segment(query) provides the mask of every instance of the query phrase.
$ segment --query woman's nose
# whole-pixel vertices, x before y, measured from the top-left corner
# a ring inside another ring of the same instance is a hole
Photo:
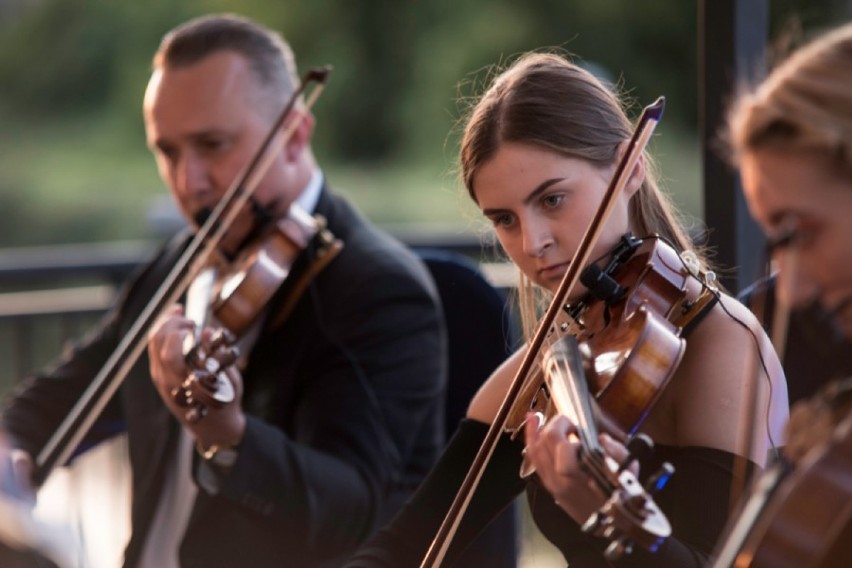
[[[525,229],[523,234],[524,244],[524,252],[529,256],[537,258],[542,256],[548,248],[549,248],[555,243],[551,232],[546,227],[538,226],[532,226]]]

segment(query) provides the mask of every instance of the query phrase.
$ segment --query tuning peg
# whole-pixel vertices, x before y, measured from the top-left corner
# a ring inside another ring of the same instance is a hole
[[[171,395],[177,404],[182,407],[189,407],[190,405],[191,393],[187,389],[182,386],[176,387],[171,390]]]
[[[194,424],[199,422],[207,413],[207,408],[201,405],[197,405],[192,407],[185,413],[185,417],[187,421]]]
[[[674,467],[669,463],[665,461],[660,467],[645,483],[645,490],[650,494],[654,494],[663,488],[675,471]]]
[[[619,466],[618,473],[622,472],[630,467],[634,461],[638,461],[641,467],[647,462],[653,452],[653,442],[650,437],[642,433],[637,433],[628,439],[627,446],[628,456]]]
[[[615,561],[617,560],[626,554],[630,554],[633,547],[631,542],[623,538],[619,538],[612,541],[607,547],[604,552],[605,558],[610,561]]]
[[[225,328],[218,328],[213,334],[210,339],[210,350],[214,351],[220,347],[227,345],[231,345],[235,343],[236,339],[235,335]]]
[[[605,523],[603,517],[599,512],[595,512],[590,516],[582,526],[582,531],[588,534],[597,535],[602,531]]]
[[[228,367],[235,363],[241,353],[237,347],[230,347],[225,350],[218,356],[221,368],[225,368]]]

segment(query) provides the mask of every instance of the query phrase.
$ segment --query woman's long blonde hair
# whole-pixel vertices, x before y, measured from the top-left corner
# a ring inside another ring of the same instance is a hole
[[[824,157],[843,171],[852,173],[852,24],[847,24],[820,36],[795,52],[777,66],[758,87],[741,94],[729,112],[726,135],[733,163],[738,163],[743,153],[762,148],[806,152]]]

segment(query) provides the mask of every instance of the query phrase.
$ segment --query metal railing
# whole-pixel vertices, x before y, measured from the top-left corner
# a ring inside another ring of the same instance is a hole
[[[117,290],[137,266],[152,255],[158,245],[154,242],[122,242],[21,248],[0,250],[0,393],[6,392],[23,377],[53,360],[66,346],[68,341],[81,335],[93,325],[114,300]],[[495,249],[474,235],[443,235],[425,232],[413,233],[396,235],[413,249],[437,249],[455,252],[478,262],[487,279],[497,287],[510,287],[518,280],[513,265],[497,261],[499,254]]]

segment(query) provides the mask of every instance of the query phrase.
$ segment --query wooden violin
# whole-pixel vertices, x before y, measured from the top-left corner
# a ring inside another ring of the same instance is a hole
[[[577,338],[567,334],[545,351],[543,368],[546,383],[558,412],[571,418],[575,425],[581,443],[579,454],[581,466],[589,475],[595,488],[607,498],[606,503],[581,526],[584,532],[605,538],[610,542],[604,554],[607,559],[614,560],[631,551],[635,544],[653,552],[671,535],[671,527],[666,517],[653,500],[650,491],[660,489],[675,470],[670,464],[665,464],[661,470],[652,475],[648,491],[643,487],[630,469],[632,457],[619,464],[605,454],[600,443],[583,362]],[[649,445],[643,451],[650,451],[650,441],[644,436],[635,439]]]
[[[304,250],[310,248],[311,253],[308,266],[291,286],[285,301],[274,317],[273,326],[285,319],[307,285],[342,249],[343,243],[327,230],[323,217],[307,215],[297,204],[291,204],[286,215],[261,232],[260,236],[241,249],[237,257],[231,262],[220,262],[200,272],[188,290],[185,311],[186,316],[195,323],[195,332],[184,347],[184,357],[190,373],[180,386],[172,390],[171,395],[178,405],[187,408],[186,419],[194,423],[204,417],[208,408],[222,408],[233,401],[235,396],[233,386],[227,375],[227,370],[240,356],[235,341],[244,334],[266,308],[273,295],[287,278],[294,263]],[[217,326],[211,337],[204,337],[203,330],[213,319]]]
[[[290,206],[286,215],[268,227],[256,241],[243,248],[235,260],[220,267],[211,305],[212,314],[219,323],[236,336],[241,336],[267,306],[273,295],[287,278],[294,263],[304,250],[311,249],[310,263],[297,282],[291,284],[291,291],[284,305],[275,316],[279,321],[286,318],[304,288],[316,274],[324,268],[342,249],[343,243],[327,229],[325,219],[320,216],[310,216],[295,203]]]
[[[797,403],[792,410],[788,430],[790,438],[785,451],[786,460],[779,461],[761,475],[719,548],[713,566],[717,568],[829,568],[849,565],[852,555],[852,431],[852,377],[841,382],[829,384],[813,399]]]
[[[622,438],[636,432],[674,373],[685,351],[686,343],[679,332],[701,308],[710,296],[700,292],[701,285],[685,267],[684,262],[673,248],[657,237],[638,239],[628,234],[623,237],[610,256],[610,262],[602,270],[594,263],[584,272],[583,281],[591,291],[577,304],[565,308],[549,331],[547,342],[552,343],[567,335],[575,336],[579,343],[589,390],[617,429],[610,433]],[[554,413],[540,361],[524,384],[515,406],[507,419],[506,430],[515,434],[522,427],[528,412],[541,412],[547,419]]]
[[[558,414],[569,416],[577,427],[583,447],[581,462],[596,484],[596,488],[609,498],[606,505],[583,528],[589,532],[612,540],[608,554],[613,558],[633,548],[633,542],[653,552],[670,533],[668,521],[632,473],[605,456],[597,438],[597,421],[601,422],[609,433],[624,443],[645,441],[647,454],[652,444],[649,438],[634,435],[675,372],[685,351],[686,343],[679,331],[705,307],[713,292],[699,293],[701,285],[674,249],[658,237],[639,239],[627,234],[609,254],[609,264],[602,269],[592,263],[581,278],[589,290],[586,298],[564,310],[565,315],[558,318],[548,336],[549,347],[543,351],[538,365],[525,383],[507,422],[506,429],[516,435],[522,428],[529,412],[542,413],[545,421]],[[667,464],[664,471],[655,472],[649,487],[661,488],[658,482],[671,476],[674,468]],[[524,478],[533,471],[525,458],[521,472]],[[596,401],[599,412],[592,413],[591,400]]]

